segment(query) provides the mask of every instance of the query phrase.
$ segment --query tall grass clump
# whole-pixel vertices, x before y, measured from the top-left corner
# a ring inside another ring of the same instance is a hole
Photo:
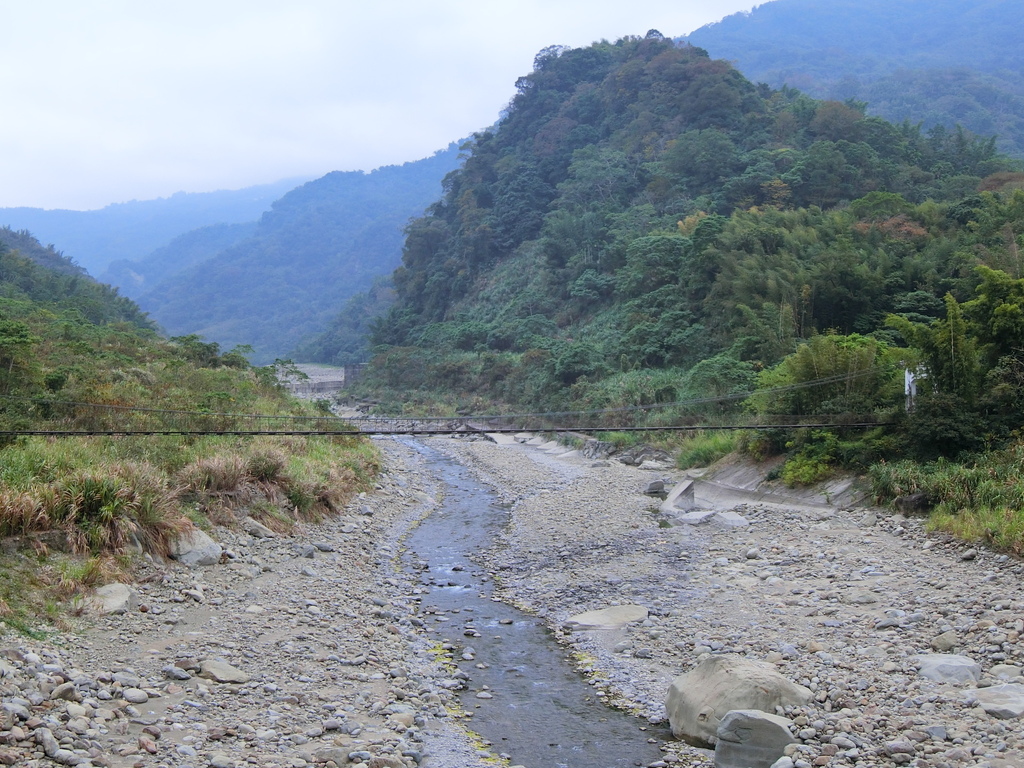
[[[1003,550],[1024,554],[1024,445],[1019,443],[1004,450],[982,454],[971,460],[956,462],[941,459],[924,465],[906,461],[875,464],[868,472],[876,502],[887,503],[902,495],[924,493],[932,507],[929,526],[936,530],[942,530],[969,541],[981,541]]]
[[[740,439],[736,432],[720,430],[702,431],[688,433],[679,445],[676,463],[679,469],[687,469],[693,467],[706,467],[738,449]]]

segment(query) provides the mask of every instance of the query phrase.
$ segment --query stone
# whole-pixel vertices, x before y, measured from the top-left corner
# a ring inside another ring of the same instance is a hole
[[[926,513],[930,508],[930,504],[927,496],[924,492],[920,492],[897,497],[894,501],[894,505],[899,512],[903,514]]]
[[[845,603],[857,605],[868,605],[877,603],[879,599],[876,594],[868,590],[854,590],[849,593],[844,595],[842,599]]]
[[[710,520],[711,525],[718,528],[727,529],[741,528],[749,526],[749,521],[744,517],[735,511],[717,512]]]
[[[116,582],[97,588],[93,594],[92,601],[92,608],[100,614],[117,615],[123,614],[137,610],[139,606],[138,593],[128,585]]]
[[[247,674],[225,662],[211,659],[202,661],[198,675],[200,677],[222,683],[244,683],[248,682],[250,678]]]
[[[276,538],[277,534],[265,525],[250,517],[244,517],[240,523],[240,527],[247,533],[255,538]]]
[[[984,688],[966,691],[965,697],[967,701],[981,706],[988,714],[1000,719],[1016,719],[1024,716],[1024,684],[1012,683],[1007,683]]]
[[[787,745],[794,741],[790,728],[792,720],[758,710],[732,710],[721,719],[717,729],[717,742],[714,759],[716,768],[769,768],[784,755]]]
[[[36,741],[43,750],[46,756],[53,758],[59,748],[59,743],[51,731],[47,728],[38,728],[34,733]]]
[[[620,605],[598,610],[590,611],[572,616],[565,621],[564,626],[574,630],[592,630],[615,629],[634,622],[645,621],[648,617],[648,608],[637,605]]]
[[[369,761],[366,768],[406,768],[406,763],[397,757],[387,756],[374,756]]]
[[[665,489],[665,484],[663,480],[654,480],[647,483],[643,493],[647,495],[657,495],[663,493]]]
[[[144,690],[137,688],[127,688],[122,691],[122,697],[126,701],[132,704],[141,704],[146,703],[149,699],[149,695]]]
[[[730,711],[754,709],[773,713],[777,706],[802,706],[812,699],[812,691],[788,680],[771,664],[744,658],[732,653],[707,657],[691,671],[675,678],[669,689],[666,705],[673,736],[695,746],[713,749],[717,741],[717,729],[722,718]]]
[[[993,678],[1010,681],[1024,676],[1024,669],[1015,665],[1000,664],[994,666],[988,671]]]
[[[191,679],[192,675],[186,670],[173,664],[164,666],[161,671],[165,678],[172,680],[183,681]]]
[[[71,702],[76,701],[81,701],[82,698],[73,682],[66,682],[53,689],[50,694],[50,698],[63,700]]]
[[[678,522],[687,525],[702,525],[710,521],[717,513],[713,510],[693,510],[677,517]],[[662,512],[666,511],[670,512],[675,510],[666,510],[664,505],[662,505]]]
[[[313,758],[315,763],[321,764],[329,762],[333,762],[337,765],[345,765],[349,763],[349,759],[350,749],[335,747],[328,747],[316,751]]]
[[[190,567],[210,566],[219,563],[222,551],[222,547],[203,531],[195,528],[182,534],[172,542],[169,553],[170,557]]]
[[[955,631],[951,630],[939,635],[932,639],[931,643],[931,647],[937,651],[942,652],[950,651],[958,645],[959,641],[959,637]]]
[[[941,683],[962,684],[977,683],[981,675],[981,667],[971,659],[965,656],[950,654],[925,654],[914,657],[913,662],[918,665],[920,675],[930,680]]]

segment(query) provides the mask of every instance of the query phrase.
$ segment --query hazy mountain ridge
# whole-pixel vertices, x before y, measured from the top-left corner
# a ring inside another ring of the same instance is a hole
[[[8,226],[16,230],[28,230],[41,241],[58,244],[62,250],[93,275],[101,275],[113,261],[137,260],[166,245],[175,237],[191,230],[215,224],[254,222],[276,200],[300,183],[302,179],[289,179],[239,190],[192,193],[179,192],[167,198],[111,204],[99,210],[87,211],[29,208],[0,208],[0,226]]]
[[[176,237],[167,245],[157,249],[142,260],[123,260],[112,262],[99,279],[119,287],[124,294],[135,298],[149,290],[162,280],[169,278],[176,273],[214,257],[220,252],[250,236],[256,231],[257,221],[238,224],[215,224],[190,231]]]
[[[228,347],[240,344],[253,346],[258,362],[289,354],[303,338],[322,331],[348,298],[371,287],[374,279],[393,270],[399,264],[404,225],[441,195],[441,179],[458,165],[458,147],[454,144],[427,159],[365,172],[333,172],[287,192],[262,215],[252,235],[157,282],[139,295],[139,302],[171,335],[197,333]],[[184,239],[203,238],[192,232]]]
[[[1024,56],[1018,43],[1024,27],[1020,4],[1011,0],[992,0],[920,2],[916,0],[885,2],[881,0],[815,2],[811,0],[773,0],[746,13],[734,14],[680,38],[709,51],[712,56],[730,59],[749,79],[776,87],[790,85],[818,98],[855,99],[868,102],[868,112],[898,123],[904,119],[930,126],[959,124],[980,135],[998,134],[999,149],[1024,158]]]

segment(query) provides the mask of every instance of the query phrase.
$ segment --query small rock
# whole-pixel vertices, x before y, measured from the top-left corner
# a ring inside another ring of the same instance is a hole
[[[943,653],[951,650],[957,646],[959,642],[959,637],[955,631],[950,630],[939,635],[932,639],[931,643],[931,647],[938,651]]]

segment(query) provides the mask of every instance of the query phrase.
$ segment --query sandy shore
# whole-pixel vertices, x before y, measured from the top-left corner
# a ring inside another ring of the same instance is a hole
[[[664,697],[671,680],[709,654],[732,652],[774,663],[784,675],[816,692],[811,705],[787,713],[796,723],[795,765],[1024,765],[1020,720],[1001,720],[965,700],[971,685],[937,683],[919,676],[914,657],[937,649],[970,657],[980,666],[982,686],[1024,663],[1024,569],[1019,562],[925,533],[918,521],[869,510],[745,504],[736,509],[750,525],[729,530],[685,525],[657,512],[658,501],[641,493],[649,480],[668,475],[524,446],[436,439],[431,444],[468,465],[512,504],[510,526],[478,563],[498,579],[504,599],[544,618],[573,650],[600,694],[656,723],[665,720]],[[450,668],[439,661],[424,628],[413,582],[397,565],[403,535],[438,504],[444,493],[414,450],[382,439],[388,465],[376,491],[358,500],[342,517],[288,538],[259,538],[239,532],[215,532],[230,554],[222,564],[194,570],[150,565],[136,611],[84,621],[82,632],[35,642],[10,634],[3,637],[0,685],[4,707],[0,731],[0,763],[29,766],[72,765],[203,767],[342,765],[474,768],[490,753],[464,733],[455,712]],[[639,604],[649,609],[648,620],[621,629],[571,633],[559,629],[571,615],[616,604]],[[664,764],[710,764],[709,754],[672,741],[664,746]],[[233,683],[199,676],[204,661],[222,660],[243,675]]]

